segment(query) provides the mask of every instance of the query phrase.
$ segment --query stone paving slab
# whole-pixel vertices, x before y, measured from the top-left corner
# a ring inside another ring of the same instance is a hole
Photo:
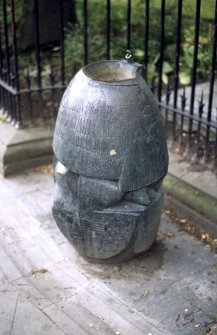
[[[7,179],[0,178],[0,326],[0,335],[12,334],[16,335],[27,334],[67,334],[84,335],[88,334],[153,335],[173,335],[208,334],[209,330],[217,328],[217,255],[211,252],[210,248],[182,231],[163,214],[157,240],[149,252],[131,261],[120,264],[98,264],[90,263],[78,255],[74,249],[59,231],[52,217],[50,208],[52,200],[53,180],[51,175],[35,171],[26,172],[18,176]]]

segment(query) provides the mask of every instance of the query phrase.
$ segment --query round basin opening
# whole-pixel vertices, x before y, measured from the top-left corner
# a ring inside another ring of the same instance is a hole
[[[136,77],[136,67],[131,64],[129,64],[125,62],[119,61],[100,61],[88,65],[83,69],[84,73],[89,77],[93,79],[99,81],[108,82],[117,82],[135,79]]]

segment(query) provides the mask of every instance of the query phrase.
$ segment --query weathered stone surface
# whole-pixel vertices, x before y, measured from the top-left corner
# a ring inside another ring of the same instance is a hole
[[[167,149],[158,107],[156,102],[141,74],[141,65],[118,61],[105,61],[91,64],[80,70],[71,82],[64,95],[61,104],[56,125],[53,144],[55,156],[55,193],[53,209],[54,217],[61,231],[76,247],[82,255],[90,258],[107,260],[117,256],[121,260],[129,258],[148,249],[154,241],[160,221],[163,196],[163,191],[161,186],[163,178],[167,172],[168,160]]]
[[[87,76],[84,70],[79,71],[69,85],[63,97],[57,120],[53,144],[55,156],[68,168],[75,173],[99,179],[114,180],[119,180],[119,187],[124,191],[134,190],[153,183],[157,181],[167,173],[168,160],[166,144],[164,137],[158,106],[147,85],[140,75],[136,71],[136,66],[122,62],[111,62],[114,67],[111,71],[115,71],[119,68],[129,79],[113,82],[100,82]],[[105,68],[108,62],[104,64]]]

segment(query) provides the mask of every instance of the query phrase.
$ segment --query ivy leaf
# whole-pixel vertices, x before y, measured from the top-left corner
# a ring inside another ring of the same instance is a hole
[[[168,84],[168,77],[164,72],[162,75],[162,80],[164,84]]]
[[[190,84],[191,80],[191,76],[188,74],[184,72],[180,72],[179,75],[180,82],[181,84],[186,85]]]
[[[158,53],[154,58],[153,62],[152,62],[155,66],[157,64],[160,58],[160,53]]]
[[[204,36],[200,36],[199,39],[199,43],[205,45],[209,45],[210,41],[209,37]]]
[[[141,58],[139,57],[144,57],[144,50],[140,49],[135,49],[134,52],[135,56]]]
[[[168,74],[174,71],[173,70],[173,69],[171,65],[166,61],[164,61],[163,64],[163,72],[164,74]]]

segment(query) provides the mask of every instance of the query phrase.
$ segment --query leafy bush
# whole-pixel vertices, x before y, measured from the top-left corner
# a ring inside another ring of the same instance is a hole
[[[106,0],[88,0],[88,63],[106,58]],[[68,25],[65,29],[65,57],[66,71],[70,76],[83,66],[84,52],[83,30],[84,25],[83,10],[83,0],[77,0],[76,5],[76,11],[77,23],[74,25]],[[183,0],[182,35],[182,45],[180,59],[180,80],[181,84],[186,85],[190,83],[193,64],[194,44],[194,26],[195,2],[190,0]],[[197,81],[207,80],[211,62],[213,26],[209,20],[213,17],[215,1],[209,0],[209,6],[206,5],[206,1],[202,0],[200,35],[198,53]],[[127,0],[111,0],[111,27],[110,36],[111,40],[110,44],[111,48],[110,53],[111,59],[123,59],[127,48]],[[177,25],[177,0],[167,0],[166,3],[163,78],[164,83],[167,84],[169,80],[173,80],[175,65],[176,41]],[[148,80],[151,81],[153,77],[158,77],[160,52],[160,18],[161,0],[151,0],[150,5],[149,40],[148,75]],[[145,0],[132,0],[131,21],[131,48],[136,62],[144,63],[145,53],[144,47],[145,33],[144,29],[145,21]],[[57,78],[60,66],[59,49],[55,47],[49,51],[42,49],[42,76],[49,75],[51,71],[50,64],[52,63],[56,71]],[[30,73],[31,77],[37,78],[37,69],[35,63],[35,55],[33,51],[19,54],[19,63],[24,71],[21,69],[21,76],[26,76],[26,73]],[[23,4],[25,0],[16,0],[16,19],[18,27],[24,18],[23,12]],[[0,12],[0,23],[2,23],[4,13]],[[10,5],[7,6],[8,15],[10,18]],[[9,18],[7,23],[10,24]]]
[[[88,40],[89,62],[105,59],[106,55],[106,9],[105,2],[101,0],[89,0],[88,5]],[[180,59],[180,80],[181,84],[185,85],[190,83],[193,64],[194,44],[194,11],[192,7],[192,3],[188,0],[184,0],[183,6],[182,29],[182,45]],[[127,46],[127,2],[123,0],[117,1],[112,0],[111,3],[111,59],[123,59]],[[163,80],[166,85],[173,76],[175,65],[176,42],[177,22],[177,1],[169,0],[166,7],[164,49]],[[83,65],[83,5],[82,1],[77,1],[77,14],[78,22],[76,26],[67,28],[66,33],[66,60],[67,68],[71,71],[76,70]],[[148,70],[148,74],[149,82],[153,77],[157,77],[160,54],[160,0],[153,0],[150,4],[149,49]],[[135,61],[143,63],[145,55],[144,43],[145,3],[143,0],[132,0],[131,25],[131,47]],[[202,80],[206,79],[208,75],[210,65],[212,25],[206,20],[202,20],[198,54],[198,60],[197,79]],[[188,11],[191,7],[191,14],[185,15]],[[209,12],[206,11],[206,17]],[[204,7],[202,1],[202,8]]]

